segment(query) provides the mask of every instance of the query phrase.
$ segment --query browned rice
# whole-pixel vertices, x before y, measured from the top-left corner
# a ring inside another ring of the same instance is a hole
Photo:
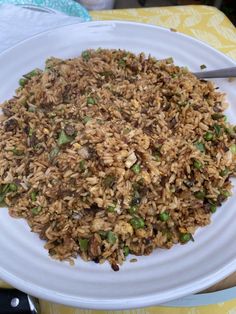
[[[24,81],[25,85],[17,90],[16,95],[2,105],[4,114],[0,129],[0,166],[1,192],[10,183],[16,184],[17,191],[7,191],[5,198],[11,216],[25,218],[33,231],[38,233],[52,257],[62,260],[71,260],[79,255],[84,259],[102,263],[106,260],[110,262],[114,270],[118,270],[128,251],[136,255],[148,255],[156,248],[169,248],[175,243],[188,241],[198,226],[204,226],[210,223],[210,217],[215,205],[219,206],[229,195],[231,188],[229,176],[234,174],[236,163],[234,151],[235,131],[221,114],[227,106],[222,95],[210,81],[199,80],[186,69],[173,65],[172,59],[160,60],[119,50],[98,49],[84,52],[81,57],[65,60],[50,58],[46,63],[46,68]],[[63,129],[69,142],[59,145],[58,139]],[[206,132],[213,133],[213,139],[208,141],[204,139]],[[135,213],[131,213],[130,206],[137,204],[132,208]],[[196,168],[196,160],[202,167]],[[163,212],[168,221],[163,221]],[[202,146],[205,151],[199,151]]]

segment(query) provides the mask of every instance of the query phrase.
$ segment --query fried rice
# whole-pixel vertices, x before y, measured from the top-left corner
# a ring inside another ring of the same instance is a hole
[[[97,49],[84,51],[80,57],[64,60],[53,58],[48,59],[44,70],[36,69],[23,76],[15,96],[2,104],[3,115],[0,127],[0,199],[7,204],[11,216],[26,219],[33,232],[38,233],[40,238],[45,241],[45,247],[53,258],[72,261],[80,255],[82,259],[102,263],[107,260],[116,272],[129,254],[148,255],[156,248],[170,248],[177,243],[186,243],[192,239],[196,228],[209,224],[212,215],[231,194],[230,176],[235,174],[236,160],[235,127],[228,123],[223,111],[228,107],[223,94],[219,92],[212,82],[198,79],[185,68],[173,65],[173,59],[158,60],[142,53],[138,55],[122,50]]]

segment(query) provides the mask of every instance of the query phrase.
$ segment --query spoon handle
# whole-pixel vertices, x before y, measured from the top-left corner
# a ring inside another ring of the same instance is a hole
[[[236,67],[229,67],[231,68],[217,69],[219,70],[205,71],[198,72],[192,73],[198,78],[221,78],[236,77]]]

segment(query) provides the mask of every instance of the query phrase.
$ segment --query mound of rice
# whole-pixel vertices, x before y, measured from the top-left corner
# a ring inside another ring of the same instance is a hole
[[[174,65],[172,59],[159,60],[143,54],[135,55],[127,51],[99,49],[84,51],[79,58],[64,60],[49,58],[44,71],[37,69],[25,75],[20,81],[21,86],[16,92],[16,96],[2,104],[3,116],[0,128],[0,199],[8,205],[11,216],[25,218],[33,231],[46,241],[45,247],[53,258],[72,261],[79,255],[84,259],[100,263],[108,260],[116,272],[128,254],[148,255],[156,248],[170,248],[177,243],[188,243],[197,227],[209,224],[211,215],[230,195],[231,185],[229,177],[235,174],[236,161],[235,128],[227,122],[223,112],[227,106],[222,93],[218,92],[211,82],[198,79],[186,69]]]

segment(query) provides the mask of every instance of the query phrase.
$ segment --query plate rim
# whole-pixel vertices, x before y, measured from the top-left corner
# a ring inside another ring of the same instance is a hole
[[[1,278],[15,287],[39,298],[65,305],[79,307],[85,309],[104,310],[117,310],[130,309],[153,306],[167,302],[176,299],[176,296],[172,296],[173,291],[168,293],[158,294],[153,293],[149,295],[124,299],[104,299],[100,300],[76,296],[76,297],[54,291],[26,281],[10,273],[0,265],[0,272]],[[79,27],[94,26],[103,24],[105,25],[118,24],[135,25],[147,28],[152,28],[172,32],[169,28],[146,23],[118,20],[102,20],[104,21],[75,22],[68,25],[55,27],[49,30],[40,32],[28,38],[18,42],[13,46],[4,50],[0,54],[0,58],[21,45],[34,39],[54,32],[58,30],[73,27],[73,25]],[[178,294],[177,299],[186,296],[186,289],[191,294],[204,289],[223,279],[236,270],[236,257],[226,264],[224,266],[201,279],[195,280],[194,284],[194,288],[189,283],[179,288],[174,290],[174,295]],[[205,42],[180,32],[175,32],[180,36],[203,46],[213,51],[223,58],[228,60],[232,65],[236,65],[236,61],[222,52],[216,49]]]
[[[58,26],[54,27],[49,30],[43,31],[41,31],[25,39],[21,40],[12,46],[5,49],[0,52],[0,57],[9,51],[13,50],[16,47],[42,35],[50,33],[60,29],[68,28],[74,25],[83,26],[87,27],[86,26],[94,24],[94,25],[99,24],[112,24],[110,23],[119,24],[127,24],[132,25],[143,26],[149,28],[155,28],[175,33],[179,36],[189,39],[197,43],[199,43],[208,48],[212,50],[216,53],[227,59],[235,65],[236,65],[236,60],[219,50],[202,40],[196,38],[190,35],[178,31],[174,31],[170,28],[150,23],[138,22],[115,19],[116,20],[112,20],[108,19],[110,20],[96,20],[80,22],[76,21],[66,25]]]

